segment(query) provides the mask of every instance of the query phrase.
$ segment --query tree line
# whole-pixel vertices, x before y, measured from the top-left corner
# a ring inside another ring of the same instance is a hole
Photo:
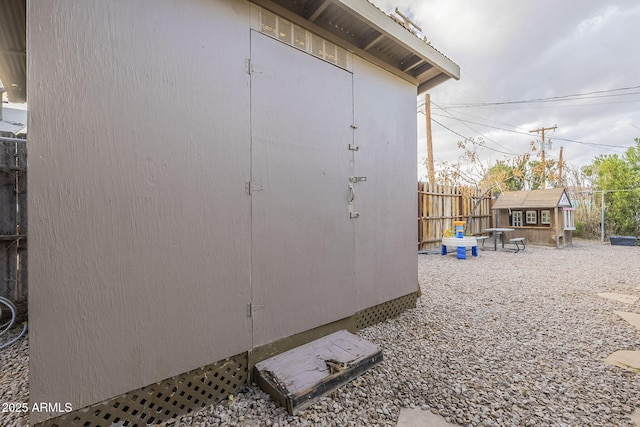
[[[479,159],[485,142],[480,138],[469,138],[457,143],[463,153],[457,162],[438,162],[436,180],[441,184],[472,186],[480,189],[484,192],[493,192],[497,194],[503,191],[532,190],[544,188],[565,188],[575,208],[576,230],[574,234],[578,237],[591,238],[600,238],[602,223],[602,213],[604,209],[605,219],[605,235],[627,235],[640,236],[640,138],[633,139],[635,143],[622,154],[602,155],[595,158],[589,165],[580,167],[573,166],[562,160],[547,159],[543,162],[533,141],[527,153],[486,164]]]

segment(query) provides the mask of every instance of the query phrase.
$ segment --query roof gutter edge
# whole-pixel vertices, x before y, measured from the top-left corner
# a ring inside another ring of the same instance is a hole
[[[459,80],[460,78],[460,69],[459,65],[431,46],[424,42],[394,21],[382,11],[368,1],[356,0],[331,0],[357,15],[362,20],[370,23],[379,31],[383,33],[412,50],[419,56],[431,63],[450,77]]]

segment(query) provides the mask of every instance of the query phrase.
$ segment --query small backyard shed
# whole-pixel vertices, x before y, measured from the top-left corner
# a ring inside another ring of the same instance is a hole
[[[354,330],[385,319],[416,304],[417,256],[415,248],[417,96],[460,73],[455,63],[366,0],[146,0],[132,1],[67,0],[54,2],[27,2],[29,137],[29,251],[30,393],[33,402],[68,402],[73,412],[55,406],[31,414],[31,422],[52,425],[118,425],[133,418],[150,425],[202,406],[247,384],[250,367],[269,356],[341,329]]]
[[[574,210],[564,188],[554,188],[554,189],[502,192],[492,207],[495,213],[495,221],[496,227],[507,227],[515,229],[512,237],[524,237],[527,243],[539,245],[554,246],[559,248],[572,243],[572,234],[575,229],[574,220]]]

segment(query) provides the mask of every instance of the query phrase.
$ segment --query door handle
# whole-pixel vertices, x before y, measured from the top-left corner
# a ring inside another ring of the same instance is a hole
[[[360,214],[355,208],[355,184],[359,182],[364,182],[368,179],[366,177],[350,176],[349,179],[348,189],[349,189],[348,203],[349,211],[349,217],[352,219],[359,218]]]

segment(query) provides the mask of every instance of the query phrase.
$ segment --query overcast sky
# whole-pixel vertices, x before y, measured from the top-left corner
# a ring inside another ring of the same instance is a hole
[[[631,0],[372,0],[384,12],[392,12],[396,7],[422,27],[422,34],[432,41],[433,45],[461,67],[461,78],[458,82],[452,79],[431,91],[433,119],[440,123],[432,123],[435,161],[456,161],[461,153],[456,144],[463,137],[483,137],[488,147],[482,151],[485,162],[491,163],[527,151],[531,140],[540,141],[540,137],[528,132],[534,129],[558,125],[557,131],[544,134],[553,141],[546,157],[557,160],[561,145],[565,162],[578,166],[589,164],[599,154],[623,153],[640,134],[640,2]],[[589,93],[576,100],[452,108],[456,104],[499,103],[555,97]],[[424,116],[419,115],[418,144],[419,160],[423,160],[426,152]]]

